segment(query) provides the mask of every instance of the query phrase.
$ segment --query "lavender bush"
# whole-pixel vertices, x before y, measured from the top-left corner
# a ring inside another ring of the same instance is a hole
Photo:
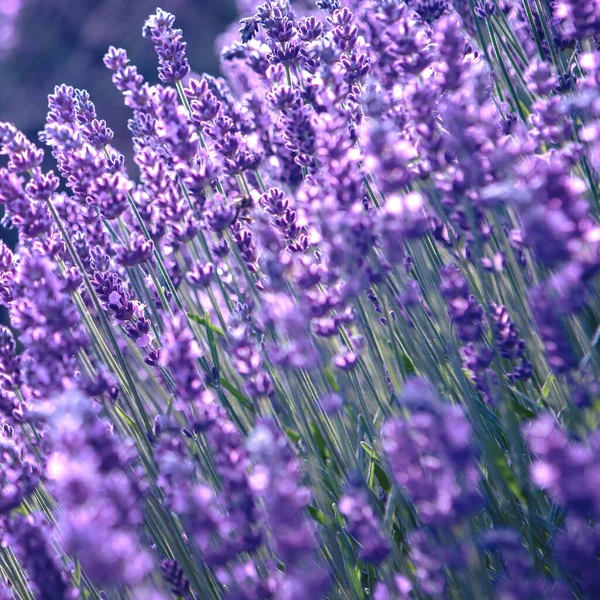
[[[1,598],[58,600],[82,598],[343,600],[600,598],[600,453],[599,421],[600,257],[600,52],[600,2],[540,0],[361,0],[257,3],[241,2],[245,17],[220,40],[223,78],[192,77],[175,17],[157,8],[142,30],[158,54],[158,85],[144,81],[123,50],[111,47],[103,60],[129,109],[136,171],[111,144],[114,135],[87,92],[60,84],[49,97],[48,121],[39,136],[56,163],[56,172],[42,170],[43,151],[10,124],[1,124],[0,200],[21,241],[15,253],[0,245],[0,299],[10,312],[12,327],[0,329]]]

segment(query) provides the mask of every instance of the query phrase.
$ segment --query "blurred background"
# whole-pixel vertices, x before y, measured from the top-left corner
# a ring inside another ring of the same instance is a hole
[[[37,132],[43,127],[47,106],[47,96],[57,84],[64,83],[88,90],[96,106],[99,117],[106,120],[115,133],[114,146],[128,156],[131,147],[126,126],[131,111],[123,103],[122,96],[111,83],[111,72],[105,68],[102,59],[109,45],[126,48],[131,61],[150,83],[158,82],[156,56],[151,41],[142,37],[142,27],[146,19],[158,6],[176,15],[176,26],[183,29],[189,61],[194,72],[218,74],[218,62],[214,48],[215,39],[237,18],[235,0],[0,0],[0,120],[13,123],[33,140],[37,140]],[[10,232],[2,230],[0,236],[12,245],[14,239]]]

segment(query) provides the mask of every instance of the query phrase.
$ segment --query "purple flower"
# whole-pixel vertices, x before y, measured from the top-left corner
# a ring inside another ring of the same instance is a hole
[[[159,484],[165,492],[169,507],[183,518],[186,530],[200,548],[207,563],[217,569],[235,561],[240,554],[253,552],[260,546],[262,539],[255,500],[253,496],[248,472],[249,458],[241,436],[236,426],[230,421],[212,393],[206,391],[198,395],[194,408],[195,415],[190,412],[190,422],[194,433],[205,436],[210,447],[215,470],[220,480],[221,490],[218,495],[205,482],[198,483],[194,474],[194,466],[187,456],[182,442],[170,432],[161,434],[156,456],[159,467]]]
[[[526,75],[529,85],[530,90],[537,95],[544,96],[549,94],[556,89],[558,82],[554,68],[549,63],[535,59],[530,65],[527,71]]]
[[[23,378],[35,395],[45,399],[64,390],[75,373],[75,357],[78,351],[88,345],[88,338],[81,326],[79,314],[68,296],[64,293],[62,284],[48,258],[37,254],[25,255],[18,268],[16,277],[13,283],[13,296],[18,299],[11,307],[11,316],[13,324],[20,332],[20,340],[26,350],[23,359]]]
[[[461,408],[457,405],[444,404],[437,396],[435,390],[422,380],[413,377],[405,386],[399,400],[411,412],[407,418],[397,418],[389,421],[383,426],[382,435],[383,449],[396,482],[417,509],[421,519],[425,524],[444,525],[455,523],[472,512],[478,506],[480,472],[475,459],[475,452],[472,446],[470,426]]]
[[[329,587],[329,577],[317,562],[315,556],[318,545],[314,529],[305,512],[310,499],[310,490],[301,483],[302,475],[299,464],[289,447],[282,432],[276,429],[271,421],[257,425],[248,442],[249,449],[255,463],[251,479],[251,484],[254,494],[264,502],[265,512],[264,517],[271,531],[273,547],[276,554],[287,566],[280,593],[282,597],[296,599],[322,596]]]
[[[531,477],[534,484],[547,492],[555,502],[575,513],[584,516],[597,516],[600,512],[600,496],[598,492],[598,478],[600,474],[600,440],[597,434],[590,439],[588,444],[569,440],[567,433],[550,414],[545,413],[524,427],[524,436],[535,458],[531,465]]]
[[[127,196],[132,187],[131,183],[120,171],[112,174],[106,173],[94,180],[89,191],[92,202],[97,205],[103,216],[109,220],[117,219],[128,207]]]
[[[4,326],[0,326],[0,379],[2,389],[11,390],[20,386],[22,380],[21,373],[21,356],[17,354],[15,341],[12,332]]]
[[[3,124],[3,129],[0,148],[0,154],[7,155],[9,159],[7,167],[10,172],[17,173],[21,173],[38,168],[41,164],[43,159],[43,151],[37,148],[26,138],[24,134],[11,125],[7,124]]]
[[[446,0],[415,0],[408,3],[424,22],[433,23],[438,20],[441,16],[449,10],[449,2]]]
[[[419,587],[425,594],[433,596],[443,596],[446,589],[447,582],[444,572],[444,558],[440,548],[436,548],[432,542],[423,531],[415,531],[409,536],[410,554],[416,573],[416,577]]]
[[[43,600],[53,600],[57,599],[74,600],[78,597],[77,591],[72,588],[66,574],[62,572],[59,560],[52,546],[48,527],[40,513],[35,513],[27,517],[17,516],[11,520],[8,529],[8,540],[28,572],[36,598]]]
[[[374,595],[374,600],[408,600],[410,597],[410,593],[413,589],[413,585],[408,578],[401,575],[394,575],[394,584],[392,590],[385,584],[381,582],[377,584]]]
[[[433,36],[437,46],[437,51],[441,59],[437,68],[441,81],[443,89],[453,91],[459,88],[465,76],[464,53],[461,47],[465,45],[465,36],[461,29],[459,20],[453,15],[441,17],[436,23]],[[434,2],[434,7],[440,5],[440,2]]]
[[[145,238],[143,235],[135,234],[130,238],[129,247],[117,247],[117,261],[124,266],[133,266],[138,264],[142,264],[149,260],[152,256],[154,251],[154,242]]]
[[[585,186],[583,181],[572,176],[567,161],[558,157],[553,157],[548,161],[536,157],[527,162],[523,167],[522,172],[526,176],[528,195],[526,202],[519,206],[524,226],[524,243],[533,247],[539,260],[547,267],[553,268],[568,260],[576,259],[581,251],[581,232],[586,230],[584,223],[589,217],[589,206],[584,196]]]
[[[163,577],[168,584],[171,592],[174,596],[179,597],[187,598],[190,592],[190,582],[185,576],[183,570],[176,560],[163,560],[160,566],[163,576]]]
[[[554,16],[561,25],[563,34],[568,38],[574,38],[579,39],[597,35],[600,29],[600,3],[596,0],[592,0],[588,2],[579,2],[576,0],[560,0],[553,5],[554,11]]]
[[[36,170],[30,180],[27,184],[25,190],[35,201],[46,201],[59,188],[59,181],[52,171],[45,173]]]
[[[174,28],[175,16],[158,8],[155,14],[150,16],[144,25],[143,32],[144,37],[150,37],[154,45],[159,61],[159,66],[158,70],[160,79],[165,83],[174,83],[183,79],[191,71],[185,53],[186,43],[182,41],[182,30]],[[116,61],[110,60],[111,67]]]
[[[4,423],[0,429],[0,456],[1,460],[0,475],[2,482],[0,486],[0,514],[7,515],[18,506],[37,488],[40,472],[40,468],[33,457],[29,455],[23,441],[11,425]]]
[[[197,396],[202,386],[202,382],[196,362],[201,355],[201,350],[188,327],[185,317],[178,313],[171,320],[167,331],[162,339],[164,347],[161,353],[161,364],[169,369],[173,375],[179,399],[184,403],[194,400]]]
[[[208,287],[213,277],[214,271],[214,265],[210,263],[206,263],[204,264],[198,264],[186,274],[186,280],[194,287],[201,289]]]
[[[550,286],[540,285],[530,290],[530,302],[537,326],[545,348],[547,361],[551,369],[556,373],[565,373],[575,368],[578,364],[579,360],[574,350],[565,324],[563,320],[569,311],[561,310],[557,299],[561,297]],[[576,288],[570,291],[577,291]]]
[[[136,531],[141,527],[143,519],[141,498],[142,488],[130,470],[131,462],[119,440],[111,431],[108,423],[98,418],[98,411],[87,398],[76,392],[69,392],[60,402],[52,416],[54,451],[49,460],[48,472],[56,498],[63,509],[60,525],[61,542],[66,551],[77,556],[87,576],[98,584],[138,585],[153,566],[148,554],[142,550]]]
[[[481,537],[481,543],[487,551],[499,555],[504,572],[503,577],[498,577],[497,586],[499,597],[504,598],[540,598],[544,597],[561,598],[567,598],[569,595],[565,585],[560,583],[555,583],[536,572],[531,555],[527,551],[517,531],[497,529],[485,532]]]
[[[0,333],[0,523],[36,598],[65,598],[98,593],[165,600],[153,585],[184,599],[212,594],[230,600],[291,600],[367,594],[379,600],[431,597],[567,598],[599,596],[600,438],[596,428],[598,385],[597,281],[600,270],[598,203],[600,53],[591,53],[599,32],[600,0],[530,3],[459,0],[297,0],[290,2],[237,0],[242,20],[217,41],[223,77],[190,76],[185,43],[172,15],[158,8],[143,25],[157,52],[159,85],[148,83],[123,50],[111,46],[103,60],[132,115],[128,123],[139,180],[130,179],[124,156],[111,147],[113,133],[85,91],[58,85],[48,97],[48,115],[41,136],[57,166],[42,171],[43,153],[12,125],[0,122],[0,205],[19,237],[15,252],[0,244],[0,302],[10,310],[11,326]],[[54,500],[55,533],[26,513],[47,495]],[[523,425],[536,400],[558,406],[565,426],[545,411]],[[14,576],[11,554],[2,553],[2,577]],[[222,327],[200,326],[205,313]],[[431,384],[411,374],[435,373]],[[555,374],[546,383],[544,363]]]
[[[115,70],[122,69],[128,62],[126,51],[122,49],[118,49],[114,46],[110,46],[107,53],[105,55],[103,60],[106,67],[111,70]]]
[[[362,560],[377,564],[383,561],[388,556],[390,549],[388,541],[383,537],[377,515],[370,504],[367,492],[359,487],[354,487],[340,499],[338,506],[340,513],[347,519],[349,532],[357,541],[359,545],[359,555]]]
[[[190,161],[196,154],[198,147],[197,136],[193,128],[188,122],[184,109],[178,104],[176,91],[171,88],[165,88],[158,91],[156,115],[157,119],[155,127],[156,133],[159,138],[172,153],[175,157],[184,162]]]
[[[422,236],[428,231],[429,226],[425,210],[425,201],[422,195],[417,192],[412,192],[403,197],[395,194],[389,194],[387,202],[380,220],[380,233],[382,245],[390,262],[398,262],[405,257],[404,243],[408,240]]]
[[[556,543],[558,560],[564,570],[575,582],[581,593],[586,597],[592,598],[600,592],[600,580],[597,567],[600,554],[600,526],[596,524],[590,524],[587,520],[577,516],[567,516],[565,529],[558,536]]]
[[[344,402],[343,397],[336,393],[331,393],[322,397],[319,402],[324,412],[328,415],[336,415],[343,408]]]
[[[441,273],[442,278],[440,286],[441,291],[448,304],[448,310],[451,321],[455,325],[458,338],[464,342],[475,342],[481,339],[484,327],[483,314],[483,308],[470,293],[468,286],[459,269],[450,265],[442,268]]]
[[[493,323],[495,337],[501,354],[504,358],[511,359],[519,358],[523,355],[524,347],[524,341],[520,338],[517,330],[508,313],[507,308],[501,305],[491,304],[490,318]]]

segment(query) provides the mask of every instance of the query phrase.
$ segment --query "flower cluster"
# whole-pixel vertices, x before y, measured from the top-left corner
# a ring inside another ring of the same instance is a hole
[[[600,594],[600,524],[598,402],[600,398],[600,102],[599,9],[596,2],[499,2],[367,0],[237,0],[241,19],[218,39],[222,77],[193,73],[175,16],[158,8],[142,29],[158,58],[158,78],[141,76],[124,49],[110,47],[103,60],[129,111],[134,166],[113,147],[114,134],[86,91],[59,84],[48,97],[49,114],[40,137],[56,167],[47,171],[43,152],[11,124],[0,123],[0,198],[5,224],[18,230],[17,248],[0,244],[0,303],[8,309],[10,327],[0,327],[0,530],[0,582],[10,581],[13,597],[245,600],[491,598],[597,598]]]

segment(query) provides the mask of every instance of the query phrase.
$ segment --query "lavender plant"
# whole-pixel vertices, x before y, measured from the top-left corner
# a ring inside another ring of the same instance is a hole
[[[142,28],[158,57],[158,85],[145,80],[122,49],[111,47],[103,60],[129,109],[135,166],[112,146],[113,133],[86,91],[60,84],[50,96],[47,123],[39,137],[56,163],[56,173],[42,169],[43,151],[10,124],[0,123],[0,151],[7,159],[0,171],[0,201],[20,240],[15,253],[0,245],[0,299],[10,312],[11,327],[0,330],[2,596],[23,599],[119,598],[273,600],[598,598],[600,594],[600,388],[600,196],[599,7],[596,2],[368,0],[239,2],[243,18],[218,42],[224,78],[194,75],[174,16],[158,8]]]

